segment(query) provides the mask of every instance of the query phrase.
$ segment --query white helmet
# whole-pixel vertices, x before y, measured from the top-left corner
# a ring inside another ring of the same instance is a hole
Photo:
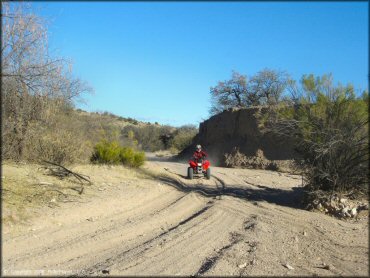
[[[201,145],[199,143],[197,146],[196,144],[196,148],[197,150],[201,150]]]

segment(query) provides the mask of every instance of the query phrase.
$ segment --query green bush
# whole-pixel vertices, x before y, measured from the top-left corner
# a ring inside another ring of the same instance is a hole
[[[134,155],[134,157],[133,162],[131,166],[134,167],[139,167],[144,164],[145,160],[145,153],[143,152],[136,152]]]
[[[117,141],[110,142],[106,140],[104,140],[95,145],[93,154],[91,158],[91,162],[95,163],[108,164],[121,164],[126,165],[132,167],[139,167],[143,165],[145,161],[145,156],[144,152],[138,152],[128,147],[121,147]]]
[[[316,77],[310,75],[302,77],[302,87],[295,106],[286,107],[278,111],[278,119],[270,125],[271,129],[278,134],[295,139],[296,150],[301,156],[298,166],[302,168],[307,190],[312,191],[320,190],[325,191],[348,192],[352,191],[361,192],[367,192],[369,176],[368,117],[369,105],[368,92],[364,93],[362,97],[356,96],[354,88],[350,85],[345,86],[339,85],[333,85],[331,76]]]

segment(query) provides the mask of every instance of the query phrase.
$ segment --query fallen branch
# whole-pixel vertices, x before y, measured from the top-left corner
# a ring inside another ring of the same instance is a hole
[[[67,187],[70,189],[76,191],[80,194],[82,194],[84,190],[84,187],[79,188],[73,187]]]
[[[75,177],[82,185],[84,181],[91,185],[92,183],[89,179],[91,178],[90,177],[86,175],[80,174],[72,171],[61,165],[48,161],[43,160],[44,163],[49,164],[58,168],[55,169],[51,167],[46,166],[46,168],[50,171],[52,175],[57,176],[61,178],[63,178],[71,175]]]

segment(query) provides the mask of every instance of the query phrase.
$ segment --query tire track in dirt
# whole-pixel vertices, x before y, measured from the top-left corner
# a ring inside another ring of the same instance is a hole
[[[115,256],[107,259],[102,263],[97,264],[92,266],[87,269],[86,268],[86,273],[90,274],[99,273],[99,270],[108,268],[118,261],[122,260],[128,253],[132,252],[141,248],[143,250],[137,254],[139,255],[144,252],[146,251],[145,246],[150,244],[171,232],[175,230],[196,218],[200,216],[212,207],[212,203],[208,203],[208,204],[185,219],[181,221],[167,230],[154,237],[147,240],[134,247],[127,250],[126,250],[118,255]]]
[[[29,252],[24,253],[15,257],[8,259],[8,263],[12,265],[13,263],[18,265],[22,262],[26,262],[30,265],[39,265],[41,260],[48,259],[50,263],[54,260],[50,258],[55,258],[55,261],[62,259],[58,254],[69,254],[70,260],[77,256],[88,253],[88,246],[95,246],[95,248],[101,248],[105,245],[105,241],[110,242],[110,244],[123,240],[123,234],[122,229],[128,224],[132,223],[133,224],[125,229],[125,238],[131,240],[135,237],[136,229],[141,226],[142,222],[148,222],[144,219],[150,218],[151,223],[153,224],[158,217],[166,218],[166,214],[170,213],[169,211],[165,211],[185,197],[190,197],[193,201],[197,201],[193,207],[195,208],[197,203],[202,203],[192,194],[186,194],[168,204],[161,210],[164,215],[160,215],[158,212],[152,213],[153,210],[156,210],[161,202],[157,203],[154,200],[152,203],[148,203],[145,209],[139,210],[137,212],[138,217],[131,216],[133,220],[128,222],[127,220],[115,221],[124,215],[123,213],[115,217],[113,224],[108,227],[101,226],[99,222],[94,222],[84,223],[84,232],[88,232],[77,238],[70,238],[72,237],[63,238],[54,244],[43,246],[37,250],[33,249]],[[109,224],[110,224],[112,220],[110,218],[101,220]],[[173,208],[179,211],[188,211],[180,208]],[[152,217],[156,214],[158,214],[157,218]],[[189,203],[188,199],[185,203]],[[183,203],[181,207],[185,207]]]
[[[220,257],[224,255],[224,253],[234,245],[240,241],[242,240],[241,236],[237,234],[231,242],[223,247],[217,251],[216,255],[212,256],[213,257],[206,258],[205,262],[203,263],[199,269],[194,275],[194,276],[198,276],[203,274],[205,273],[215,265],[217,261]]]
[[[216,254],[206,258],[206,259],[203,263],[199,269],[194,275],[195,276],[203,275],[204,274],[208,272],[217,262],[217,261],[225,255],[225,253],[235,245],[248,238],[248,232],[253,231],[255,227],[257,224],[257,215],[251,215],[250,217],[246,219],[243,223],[243,227],[242,231],[237,231],[231,232],[229,233],[230,237],[230,242],[226,245],[216,251]]]
[[[163,238],[161,242],[157,242],[157,246],[161,246],[161,249],[151,248],[143,250],[146,258],[151,259],[142,259],[143,252],[137,253],[130,260],[134,263],[127,266],[127,262],[123,261],[120,265],[125,266],[116,268],[117,273],[122,273],[126,275],[131,275],[134,273],[141,273],[145,274],[154,273],[161,273],[166,274],[175,273],[181,270],[182,272],[177,274],[192,273],[196,272],[196,265],[202,263],[203,258],[215,248],[219,249],[228,233],[240,225],[240,221],[224,210],[215,201],[215,205],[210,208],[202,219],[197,220],[198,223],[188,222],[182,230],[176,230],[172,233],[166,234],[167,238]],[[176,250],[182,250],[182,252],[176,252]]]
[[[295,198],[293,191],[297,179],[281,178],[275,173],[235,169],[222,169],[223,173],[214,172],[211,180],[198,179],[190,181],[180,176],[185,165],[160,162],[157,167],[170,167],[172,172],[152,181],[138,179],[135,188],[116,187],[110,194],[96,198],[89,204],[84,204],[74,207],[76,215],[59,228],[51,221],[38,230],[13,239],[7,238],[3,247],[5,257],[3,261],[6,269],[58,269],[71,271],[68,276],[109,275],[162,275],[199,276],[250,275],[254,276],[279,275],[301,276],[306,275],[364,275],[368,268],[367,225],[362,223],[349,223],[320,214],[297,209],[291,202],[282,201],[281,198]],[[336,268],[322,269],[322,263],[332,264]],[[71,210],[66,210],[59,215],[68,218]],[[287,262],[295,268],[291,271],[282,265]],[[96,220],[86,221],[87,216],[99,216]],[[99,209],[99,214],[91,213]]]
[[[100,239],[110,238],[117,230],[133,222],[129,218],[134,218],[136,222],[142,221],[144,217],[147,217],[145,211],[153,211],[153,202],[157,202],[159,201],[156,197],[155,199],[136,206],[124,212],[120,212],[101,220],[109,224],[101,227],[99,221],[95,222],[87,222],[80,223],[74,227],[66,227],[70,233],[74,232],[71,230],[79,230],[84,229],[88,232],[81,235],[78,235],[66,241],[63,237],[65,233],[59,229],[58,231],[63,234],[62,237],[62,241],[58,241],[57,239],[53,240],[47,249],[43,248],[44,243],[40,248],[33,247],[32,252],[28,252],[22,256],[17,254],[17,260],[31,258],[35,258],[41,255],[46,256],[56,250],[62,250],[67,251],[76,247],[81,247],[97,240],[96,237],[98,234]],[[158,212],[167,209],[186,196],[186,194],[159,209],[159,211],[155,211],[150,215],[152,216]],[[51,232],[47,231],[37,237],[44,237]],[[160,197],[165,200],[161,202],[165,202],[167,198]],[[123,213],[125,217],[123,218]]]

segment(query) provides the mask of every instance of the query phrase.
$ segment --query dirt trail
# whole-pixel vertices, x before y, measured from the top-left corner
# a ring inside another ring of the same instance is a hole
[[[180,163],[159,161],[148,161],[143,170],[163,175],[159,180],[139,178],[128,180],[110,180],[114,170],[92,174],[92,179],[111,184],[106,190],[91,194],[80,203],[63,204],[60,208],[46,211],[44,215],[34,219],[29,225],[17,230],[5,228],[2,236],[3,275],[161,275],[255,275],[321,275],[356,275],[366,276],[368,272],[368,221],[364,220],[348,222],[318,213],[301,210],[296,200],[300,197],[301,177],[268,171],[216,168],[212,168],[212,180],[196,179],[190,181],[185,179],[186,165]]]

